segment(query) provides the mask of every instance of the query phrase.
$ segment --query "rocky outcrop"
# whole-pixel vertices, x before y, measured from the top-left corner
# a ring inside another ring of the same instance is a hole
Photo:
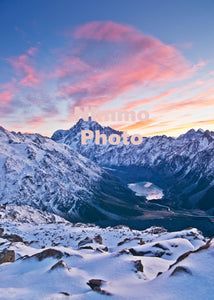
[[[139,238],[135,237],[137,238],[131,238],[133,239],[127,238],[126,238],[122,241],[117,244],[117,246],[120,246],[124,244],[135,240],[139,241],[139,245],[142,245],[146,243],[141,239],[143,238]]]
[[[82,248],[84,247],[85,250],[86,248],[83,246],[87,245],[88,244],[97,243],[101,245],[102,245],[103,242],[102,237],[101,235],[96,235],[93,237],[87,237],[79,242],[78,244],[79,248],[84,249]]]
[[[90,279],[88,283],[87,281],[87,285],[89,285],[93,291],[95,291],[103,295],[109,295],[109,296],[112,294],[102,289],[101,290],[101,286],[105,283],[106,283],[106,281],[98,279],[91,279],[91,281]]]
[[[50,270],[51,271],[58,269],[68,269],[68,267],[66,263],[62,260],[58,261],[55,265],[53,265]]]
[[[22,237],[19,236],[15,234],[6,234],[2,237],[4,238],[11,242],[23,242],[23,241]]]
[[[180,274],[182,275],[184,273],[192,275],[192,272],[186,267],[181,266],[177,266],[173,271],[170,276],[174,276]]]
[[[97,235],[94,237],[94,241],[97,243],[102,244],[103,243],[102,236],[101,235]]]
[[[50,249],[45,249],[44,251],[37,253],[34,255],[30,257],[30,258],[34,257],[38,259],[40,261],[41,261],[49,257],[52,257],[57,259],[61,259],[63,255],[64,254],[60,251],[55,249],[49,248]]]
[[[4,232],[4,229],[2,228],[0,228],[0,238]]]
[[[142,256],[150,254],[152,254],[152,251],[148,250],[149,251],[137,251],[133,248],[129,248],[131,249],[128,249],[130,253],[134,256]]]
[[[176,262],[169,266],[169,270],[180,262],[187,258],[189,255],[205,250],[209,248],[212,240],[211,238],[207,243],[195,250],[191,251],[189,251],[181,255],[177,258]]]
[[[6,249],[1,252],[0,253],[0,264],[10,262],[14,262],[15,260],[15,254],[14,250],[8,250]]]
[[[134,262],[134,268],[136,273],[139,272],[143,272],[144,271],[143,266],[141,260],[137,260],[135,261]]]

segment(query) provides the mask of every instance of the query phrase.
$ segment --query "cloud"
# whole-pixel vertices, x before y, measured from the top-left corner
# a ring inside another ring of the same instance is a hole
[[[182,125],[176,125],[170,127],[172,128],[165,128],[162,130],[159,129],[162,127],[158,126],[155,128],[148,134],[146,134],[150,136],[153,135],[157,135],[168,134],[168,133],[172,134],[176,136],[178,135],[177,133],[181,134],[181,132],[185,132],[187,130],[194,128],[198,129],[204,126],[208,127],[206,126],[214,125],[214,120],[212,119],[208,119],[210,120],[200,120],[202,121],[189,122]],[[157,129],[157,130],[154,129],[158,128]]]
[[[117,126],[116,127],[113,125],[114,128],[118,127],[119,128],[121,129],[119,130],[125,131],[129,131],[133,130],[138,129],[142,130],[144,127],[149,127],[147,126],[155,124],[157,123],[157,119],[153,120],[155,119],[150,119],[146,121],[140,121],[132,124],[120,126],[121,127]]]
[[[214,103],[214,89],[210,89],[212,90],[205,91],[198,94],[192,97],[188,98],[184,100],[173,103],[163,103],[158,105],[154,108],[154,112],[157,113],[166,113],[179,110],[183,111],[187,111],[187,109],[198,109],[208,107],[213,107]]]
[[[54,71],[50,72],[48,76],[48,78],[65,79],[69,77],[70,76],[77,76],[77,75],[82,73],[87,72],[90,70],[90,66],[85,62],[83,61],[78,57],[71,57],[68,55],[64,54],[63,53],[58,61],[58,63],[55,67]]]
[[[65,59],[63,63],[56,68],[56,73],[65,79],[59,83],[59,87],[57,91],[58,95],[65,98],[72,99],[73,105],[100,105],[113,100],[134,88],[148,86],[161,82],[168,82],[186,78],[192,73],[192,67],[175,47],[168,45],[153,37],[142,33],[130,26],[117,24],[118,23],[110,22],[91,22],[77,28],[74,32],[74,37],[80,44],[78,55],[78,59],[74,56],[70,58],[71,62],[67,64]],[[77,76],[75,77],[74,70],[77,69]]]
[[[34,66],[32,58],[30,56],[34,55],[36,51],[36,48],[31,48],[27,50],[27,54],[23,54],[19,56],[11,58],[8,58],[7,61],[11,64],[19,78],[20,78],[19,85],[22,86],[34,88],[38,86],[39,83],[41,83],[41,73],[37,72]]]
[[[46,128],[51,120],[61,120],[70,119],[74,106],[93,106],[100,108],[107,103],[109,108],[118,107],[118,103],[125,110],[131,110],[150,103],[154,113],[159,113],[164,120],[168,111],[175,111],[181,108],[181,112],[196,107],[210,106],[212,102],[211,94],[198,95],[197,98],[188,98],[191,92],[189,87],[173,88],[173,82],[189,78],[195,72],[204,67],[206,63],[202,61],[195,65],[191,65],[183,56],[181,52],[173,45],[169,45],[152,36],[146,34],[129,25],[120,24],[110,21],[95,21],[76,27],[66,35],[66,40],[63,47],[46,51],[38,51],[39,45],[26,49],[24,53],[5,59],[9,63],[8,67],[13,67],[12,79],[0,86],[0,101],[3,115],[5,119],[15,120],[15,114],[19,119],[23,119],[23,126],[29,126],[35,130],[39,127]],[[164,124],[160,119],[153,117],[147,121],[134,124],[117,124],[122,130],[153,129],[159,130],[160,126],[170,126],[174,124]],[[143,97],[139,96],[144,89],[154,96],[150,97]],[[172,103],[177,95],[185,100]],[[197,82],[197,87],[204,86],[204,80]],[[132,95],[135,97],[132,101],[126,99]],[[166,103],[154,106],[160,100]],[[196,84],[194,83],[191,87],[194,92]],[[156,96],[155,91],[161,91]]]
[[[0,103],[1,107],[7,105],[8,103],[9,102],[13,99],[14,95],[15,94],[13,94],[9,91],[5,91],[7,90],[3,91],[0,93]]]
[[[145,98],[138,100],[128,102],[123,108],[125,110],[129,110],[133,109],[137,107],[140,107],[146,104],[157,101],[158,100],[163,99],[174,93],[177,89],[170,89],[156,96],[148,98]]]
[[[102,21],[94,21],[81,26],[77,28],[74,34],[75,38],[80,39],[92,40],[114,42],[122,41],[125,39],[129,38],[134,35],[136,38],[137,34],[137,31],[133,28],[130,26],[126,26],[109,21],[108,22]]]
[[[27,54],[31,56],[33,56],[37,53],[38,49],[39,48],[34,47],[30,47],[27,51]]]
[[[31,129],[35,129],[45,124],[46,122],[47,124],[47,118],[46,118],[42,116],[36,116],[38,117],[33,117],[29,120],[26,122],[29,126],[30,124]]]

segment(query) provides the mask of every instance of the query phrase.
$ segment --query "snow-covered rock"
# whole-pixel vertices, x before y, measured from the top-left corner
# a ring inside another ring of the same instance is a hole
[[[177,138],[164,136],[145,137],[140,145],[124,145],[122,141],[117,145],[96,145],[94,139],[87,142],[87,145],[81,145],[81,131],[87,129],[94,131],[99,130],[109,136],[112,132],[122,136],[122,133],[108,127],[103,127],[95,121],[84,121],[81,119],[69,130],[61,130],[57,131],[53,134],[52,139],[59,143],[63,143],[69,145],[83,155],[89,158],[93,161],[104,167],[117,168],[119,167],[136,169],[136,178],[140,177],[140,172],[142,172],[140,180],[151,181],[163,188],[164,188],[165,198],[174,205],[180,205],[189,208],[199,208],[205,210],[210,210],[210,214],[213,213],[212,208],[214,208],[214,132],[192,129]]]
[[[57,143],[49,138],[36,134],[25,134],[10,132],[1,127],[0,130],[0,203],[5,204],[28,205],[44,210],[56,213],[73,221],[94,221],[102,219],[119,219],[128,215],[137,215],[143,213],[134,208],[135,197],[129,189],[122,186],[121,183],[110,175],[103,169],[88,159],[79,154],[69,146]]]
[[[20,207],[14,206],[0,208],[0,228],[5,229],[0,239],[0,254],[4,251],[15,251],[15,262],[8,262],[0,264],[1,279],[0,284],[0,299],[108,299],[110,293],[112,299],[168,299],[212,299],[214,290],[213,283],[213,254],[214,244],[202,235],[198,230],[193,228],[169,233],[161,227],[152,227],[143,231],[132,230],[125,226],[101,228],[92,224],[71,223],[55,215],[25,206]],[[10,235],[18,235],[23,242],[11,242]]]

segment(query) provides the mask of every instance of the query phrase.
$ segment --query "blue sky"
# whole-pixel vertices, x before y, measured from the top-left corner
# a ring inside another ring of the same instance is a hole
[[[99,108],[148,110],[151,119],[146,123],[126,124],[108,124],[117,128],[149,135],[164,133],[175,136],[191,128],[214,129],[213,113],[214,99],[213,101],[214,65],[213,57],[214,47],[213,29],[214,25],[214,1],[157,1],[68,1],[32,1],[12,1],[0,0],[0,69],[0,111],[1,124],[9,129],[31,132],[38,132],[49,135],[58,128],[69,128],[72,124],[72,112],[75,105],[90,105]]]

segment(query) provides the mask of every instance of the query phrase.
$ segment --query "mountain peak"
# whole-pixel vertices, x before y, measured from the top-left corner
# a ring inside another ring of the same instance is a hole
[[[58,130],[52,135],[51,139],[52,139],[57,142],[61,143],[65,143],[69,144],[68,140],[69,141],[73,141],[77,139],[77,138],[80,134],[82,130],[90,130],[94,132],[99,129],[100,133],[104,133],[108,136],[111,134],[116,134],[120,135],[123,133],[120,131],[118,131],[112,128],[107,126],[108,127],[103,126],[96,121],[92,121],[90,117],[88,121],[86,121],[81,118],[75,125],[68,130]]]
[[[200,129],[199,129],[196,131],[195,129],[191,129],[186,132],[186,133],[179,136],[178,139],[186,139],[190,140],[199,138],[200,137],[204,134],[204,130]]]
[[[80,119],[79,120],[74,126],[69,129],[72,130],[74,129],[72,128],[79,128],[81,127],[83,129],[98,128],[101,129],[99,128],[104,128],[96,121],[92,121],[91,117],[88,117],[90,118],[86,121],[83,119],[82,118]]]

